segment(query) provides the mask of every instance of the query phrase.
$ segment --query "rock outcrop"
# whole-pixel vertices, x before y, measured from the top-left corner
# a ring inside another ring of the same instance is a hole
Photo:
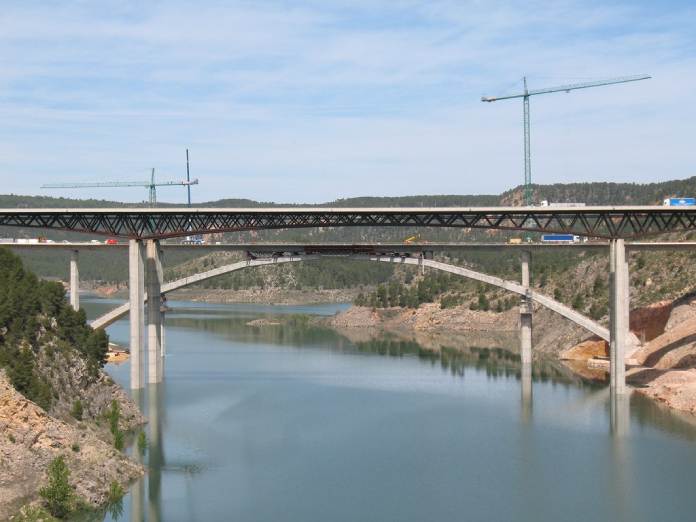
[[[70,482],[79,497],[95,507],[106,502],[110,484],[115,481],[125,487],[131,481],[143,473],[143,468],[102,440],[87,426],[81,423],[69,424],[52,416],[16,391],[7,378],[4,371],[0,371],[0,519],[6,519],[22,505],[37,498],[38,491],[45,483],[48,464],[57,456],[63,455],[71,472]]]

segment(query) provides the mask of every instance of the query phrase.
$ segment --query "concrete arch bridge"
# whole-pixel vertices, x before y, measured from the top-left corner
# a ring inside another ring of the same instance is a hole
[[[497,287],[521,296],[520,316],[521,356],[523,364],[531,362],[532,357],[531,326],[532,328],[531,303],[535,302],[557,313],[563,317],[579,325],[600,338],[610,342],[610,333],[609,329],[567,306],[543,294],[533,291],[529,286],[529,252],[523,252],[521,262],[522,282],[520,283],[489,275],[469,269],[421,257],[375,255],[357,254],[339,256],[345,259],[412,265],[429,268],[457,275]],[[158,296],[155,300],[159,310],[159,296],[222,275],[253,267],[316,260],[327,257],[338,257],[318,254],[304,254],[252,259],[240,261],[160,285]],[[131,312],[131,319],[143,316],[141,311],[131,309],[131,303],[127,302],[94,320],[90,325],[94,328],[104,328]],[[161,337],[154,344],[159,344],[160,354],[150,354],[149,382],[158,382],[161,377],[161,371],[156,368],[161,365]],[[148,334],[161,336],[161,319],[153,306],[148,306],[148,311],[157,316],[154,325],[152,320],[148,317]],[[626,351],[629,355],[640,343],[633,333],[626,337]],[[131,374],[133,388],[143,378],[139,375]],[[148,302],[148,294],[143,292],[141,303]],[[140,357],[133,358],[133,364],[139,364]],[[161,275],[161,264],[155,272]],[[131,342],[132,347],[140,344]],[[151,293],[154,288],[149,284]]]

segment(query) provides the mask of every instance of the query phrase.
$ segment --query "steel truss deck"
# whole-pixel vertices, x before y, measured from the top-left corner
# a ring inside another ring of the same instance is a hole
[[[112,209],[0,209],[0,226],[54,229],[110,236],[147,239],[175,237],[193,234],[271,229],[359,226],[382,227],[440,227],[505,230],[570,234],[607,239],[622,238],[628,239],[676,231],[696,230],[696,207],[644,207],[586,207],[564,208],[542,207],[454,208],[365,208],[343,209],[320,208],[212,209],[208,208]]]

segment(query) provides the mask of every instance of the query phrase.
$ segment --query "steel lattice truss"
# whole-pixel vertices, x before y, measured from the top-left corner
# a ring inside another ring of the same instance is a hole
[[[386,208],[330,209],[326,208],[254,209],[182,209],[178,208],[156,209],[0,209],[0,226],[6,226],[64,230],[110,236],[147,239],[175,237],[184,235],[269,229],[277,229],[356,226],[383,227],[440,227],[488,229],[570,234],[601,238],[634,238],[674,231],[696,230],[696,207],[644,207],[635,207],[524,208],[518,207],[483,208]]]

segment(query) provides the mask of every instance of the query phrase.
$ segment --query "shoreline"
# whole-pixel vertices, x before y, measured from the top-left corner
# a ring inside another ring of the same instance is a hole
[[[489,346],[515,352],[509,348],[518,344],[517,313],[514,309],[503,313],[474,311],[461,307],[441,309],[439,304],[427,303],[416,309],[393,308],[377,309],[353,306],[333,316],[315,318],[316,323],[330,328],[352,340],[361,341],[387,334],[410,337],[426,349],[435,352],[449,344]],[[573,375],[590,382],[608,383],[608,347],[604,341],[590,336],[581,328],[544,309],[535,309],[534,342],[535,357],[549,357],[570,371]],[[661,317],[661,328],[649,325],[655,336],[639,350],[644,352],[637,364],[627,365],[627,384],[632,391],[678,411],[696,415],[696,367],[671,367],[657,368],[645,363],[652,353],[650,345],[660,341],[660,331],[668,326],[668,314],[664,314],[665,302],[655,303]],[[254,292],[253,299],[229,299],[230,291],[195,291],[176,292],[172,297],[177,299],[218,304],[247,303],[268,303],[268,293]],[[331,304],[348,301],[344,292],[326,291],[315,292],[287,291],[283,297],[274,301],[272,305],[315,304]],[[129,359],[129,353],[122,347],[110,342],[107,364],[121,364]],[[647,317],[646,325],[656,316],[649,307],[631,312],[631,319]],[[250,327],[278,326],[278,321],[259,320],[248,323]],[[686,304],[693,308],[690,312],[693,317],[693,331],[696,332],[696,298]],[[672,327],[672,333],[686,324],[686,336],[691,332],[691,323],[682,322]],[[684,304],[677,306],[677,300],[672,310],[674,315],[684,314]],[[694,343],[694,360],[696,364],[696,343]],[[674,342],[674,334],[668,340]]]
[[[363,339],[386,333],[410,336],[417,340],[435,336],[436,343],[443,347],[460,337],[486,340],[486,345],[500,345],[496,338],[507,337],[508,342],[502,348],[509,350],[511,340],[517,347],[518,333],[515,311],[499,313],[487,312],[475,312],[457,307],[441,311],[438,305],[427,304],[415,309],[388,308],[376,309],[354,306],[332,317],[322,319],[322,323],[347,336]],[[664,405],[675,411],[696,415],[696,341],[692,341],[696,327],[696,298],[676,301],[671,309],[674,325],[665,317],[662,332],[655,330],[655,335],[636,352],[637,364],[627,365],[627,385],[631,391]],[[588,336],[583,330],[541,310],[535,310],[534,361],[549,357],[585,381],[609,383],[607,342]],[[637,317],[651,317],[644,309],[635,311]],[[679,353],[673,359],[677,362],[669,362],[669,348]],[[438,350],[432,343],[422,345],[429,350]],[[665,308],[663,302],[656,305]]]

